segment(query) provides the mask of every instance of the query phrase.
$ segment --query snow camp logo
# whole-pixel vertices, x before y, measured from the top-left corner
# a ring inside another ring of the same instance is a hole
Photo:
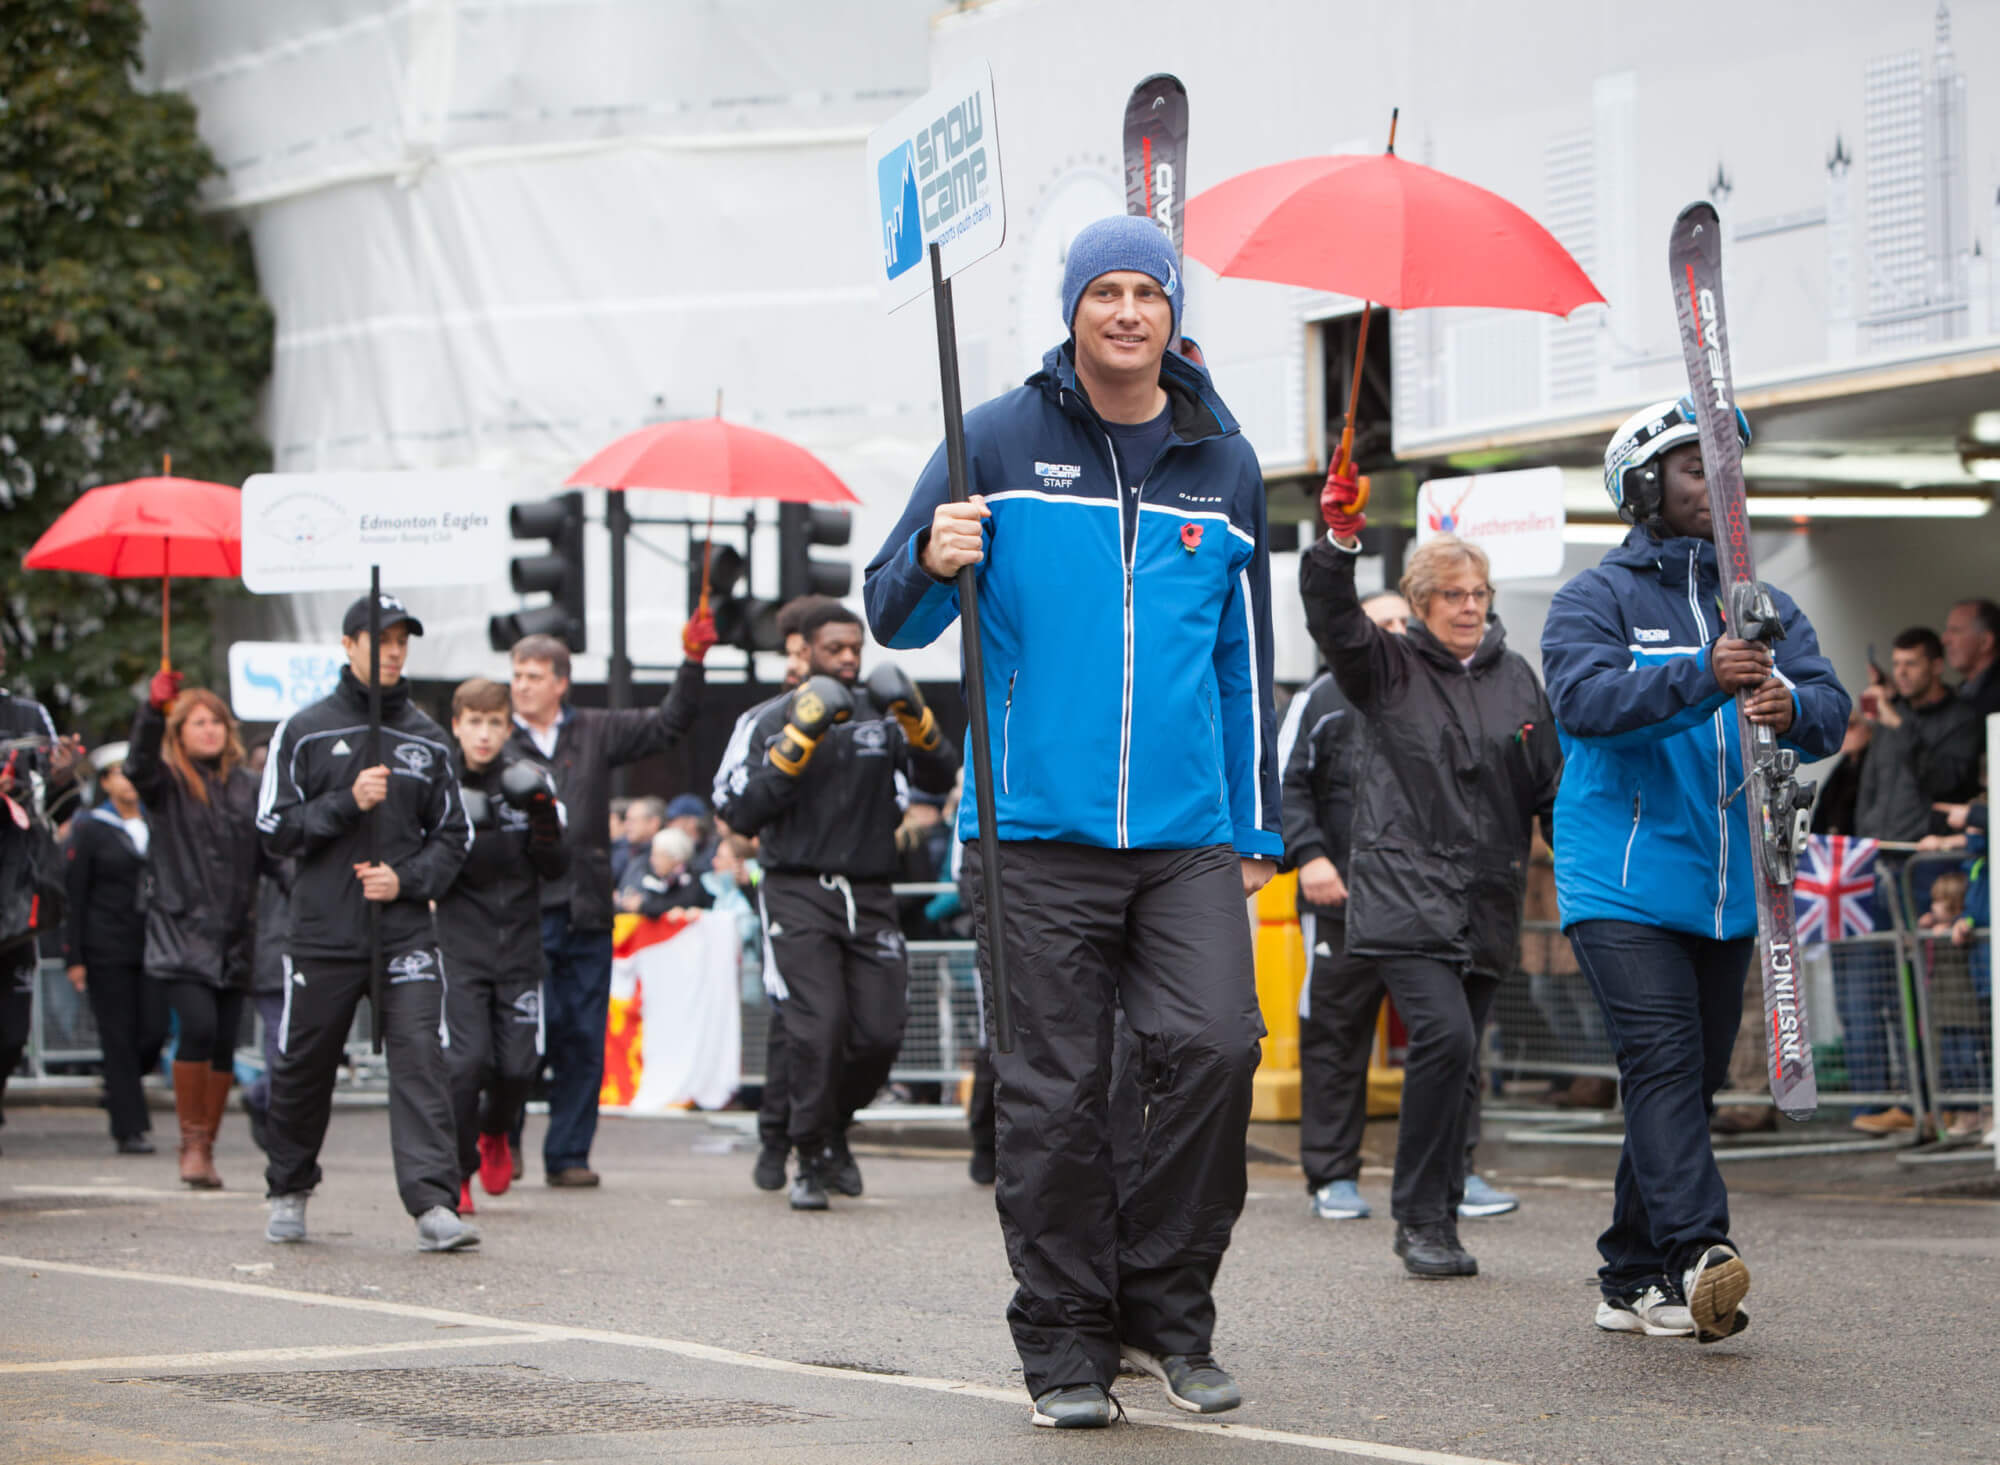
[[[945,244],[991,216],[990,183],[997,178],[997,167],[989,152],[984,104],[979,90],[948,107],[879,159],[876,168],[885,275],[894,281],[922,261],[927,243]]]

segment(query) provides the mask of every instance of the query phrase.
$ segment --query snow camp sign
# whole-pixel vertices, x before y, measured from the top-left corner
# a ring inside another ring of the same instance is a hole
[[[869,178],[878,213],[879,258],[876,266],[887,309],[895,310],[929,289],[928,248],[937,244],[945,278],[999,248],[1005,238],[1005,215],[991,70],[983,61],[957,72],[871,134],[868,151]]]

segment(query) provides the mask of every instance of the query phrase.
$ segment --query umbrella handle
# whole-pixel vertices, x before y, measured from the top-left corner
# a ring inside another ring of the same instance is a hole
[[[714,519],[714,499],[711,495],[708,518],[708,524],[703,545],[704,551],[702,570],[702,580],[697,611],[698,616],[709,615],[710,604],[712,543]],[[718,418],[720,414],[720,395],[718,391]]]
[[[162,583],[161,672],[171,672],[170,645],[170,575],[163,572]]]

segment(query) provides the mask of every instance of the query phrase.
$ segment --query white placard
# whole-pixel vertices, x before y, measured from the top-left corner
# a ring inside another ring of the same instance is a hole
[[[247,588],[258,594],[335,590],[367,591],[371,566],[380,566],[383,587],[393,593],[417,587],[487,583],[508,556],[507,515],[516,487],[503,475],[473,470],[256,474],[244,484],[242,514],[242,575]]]
[[[346,662],[341,646],[238,641],[229,647],[230,697],[232,709],[240,720],[252,722],[277,722],[331,693]]]
[[[1005,237],[1005,213],[991,68],[983,61],[959,70],[870,134],[867,155],[867,184],[878,231],[878,277],[887,309],[893,311],[924,293],[931,285],[927,246],[938,243],[943,274],[947,278],[1001,247]]]
[[[1447,532],[1474,543],[1488,555],[1494,582],[1559,576],[1563,567],[1565,517],[1562,469],[1548,467],[1425,481],[1417,498],[1417,540],[1419,544]]]

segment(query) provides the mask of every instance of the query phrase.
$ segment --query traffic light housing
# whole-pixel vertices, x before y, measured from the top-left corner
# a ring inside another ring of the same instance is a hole
[[[777,602],[748,595],[746,587],[739,589],[746,570],[743,554],[732,545],[695,540],[690,547],[687,604],[690,617],[699,609],[703,562],[707,559],[709,584],[709,609],[716,622],[718,642],[748,651],[782,651],[783,639],[776,627]]]
[[[816,559],[811,552],[817,546],[839,547],[849,543],[853,520],[847,508],[783,502],[779,507],[779,601],[783,604],[810,593],[840,598],[850,593],[854,571],[848,559]]]
[[[489,643],[495,651],[507,651],[523,637],[535,634],[553,635],[564,642],[573,654],[586,650],[584,535],[584,495],[580,492],[570,492],[547,499],[512,505],[508,516],[513,539],[549,541],[550,552],[514,558],[510,563],[510,582],[517,595],[548,593],[550,603],[489,617]]]

